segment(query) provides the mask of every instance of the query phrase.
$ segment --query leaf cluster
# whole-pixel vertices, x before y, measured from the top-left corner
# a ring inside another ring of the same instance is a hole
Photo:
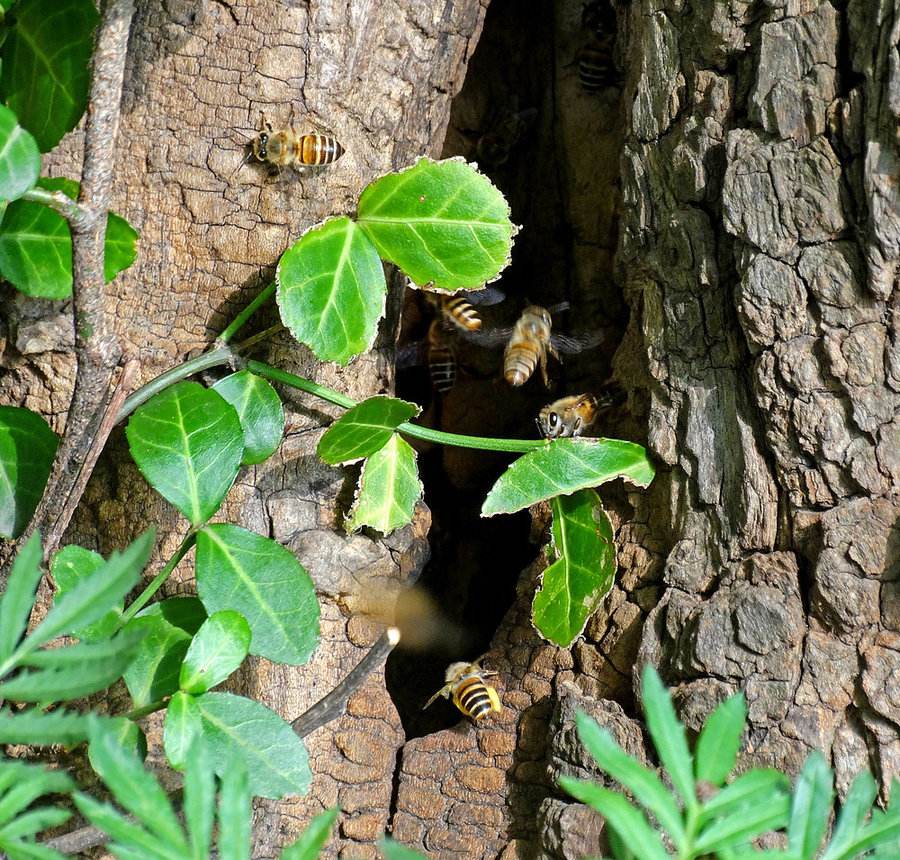
[[[578,736],[598,765],[635,799],[591,781],[562,777],[559,784],[571,795],[600,812],[605,817],[614,860],[655,860],[715,857],[727,860],[753,856],[782,860],[849,860],[860,857],[897,858],[900,846],[900,782],[894,780],[891,805],[884,811],[871,809],[878,790],[873,777],[865,771],[856,777],[839,811],[829,839],[825,839],[834,800],[833,775],[819,752],[813,752],[807,759],[792,789],[787,776],[773,768],[756,768],[732,777],[748,713],[742,693],[721,702],[705,723],[691,755],[683,725],[677,720],[672,703],[655,669],[647,665],[642,675],[642,693],[647,727],[667,781],[623,751],[607,731],[582,712],[577,715]],[[753,844],[762,834],[786,830],[786,849],[758,849]]]

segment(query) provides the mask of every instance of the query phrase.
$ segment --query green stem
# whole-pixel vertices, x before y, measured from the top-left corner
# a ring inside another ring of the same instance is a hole
[[[405,435],[423,440],[452,446],[512,453],[526,453],[545,446],[546,440],[519,440],[460,435],[432,429],[406,422],[398,427],[399,431]],[[256,374],[310,393],[336,405],[349,409],[357,405],[355,400],[326,387],[258,361],[250,360],[247,364],[247,369]]]
[[[237,315],[221,334],[218,339],[218,343],[227,344],[249,319],[272,295],[275,291],[277,285],[273,282],[263,289],[247,306],[242,312]]]
[[[144,607],[162,585],[194,543],[196,539],[196,532],[206,524],[201,524],[192,528],[185,537],[182,542],[169,561],[138,597],[129,606],[123,613],[119,625],[123,627]]]
[[[171,697],[166,697],[139,708],[136,708],[122,715],[123,718],[133,721],[136,721],[167,706],[168,702]]]
[[[20,199],[45,205],[54,210],[72,223],[83,223],[86,217],[85,209],[77,202],[69,197],[61,191],[51,191],[38,187],[34,187],[22,195]]]

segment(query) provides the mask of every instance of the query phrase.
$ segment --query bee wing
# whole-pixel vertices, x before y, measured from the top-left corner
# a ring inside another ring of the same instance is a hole
[[[474,331],[460,331],[459,336],[484,348],[493,348],[505,344],[509,339],[512,334],[513,329],[510,327],[499,327],[486,330],[482,329]]]
[[[560,352],[569,354],[573,354],[594,348],[603,342],[606,338],[606,332],[602,330],[598,330],[592,332],[582,333],[578,335],[567,335],[554,333],[551,337],[551,345]]]
[[[466,291],[456,294],[459,296],[465,297],[471,304],[479,306],[490,306],[495,305],[505,300],[506,294],[497,287],[485,286],[479,289],[470,291]]]
[[[435,693],[426,703],[423,707],[422,710],[427,708],[436,701],[439,697],[444,696],[450,691],[452,685],[447,684]]]

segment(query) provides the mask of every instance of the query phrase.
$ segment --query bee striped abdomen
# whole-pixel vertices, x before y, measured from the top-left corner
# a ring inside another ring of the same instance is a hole
[[[476,721],[486,716],[494,709],[491,697],[487,687],[480,677],[471,677],[462,681],[453,691],[454,704],[467,716]]]
[[[509,344],[504,355],[504,377],[511,386],[521,386],[531,377],[538,363],[539,356],[538,347],[526,340],[521,341],[514,341]]]
[[[459,297],[442,298],[442,310],[457,326],[466,331],[476,331],[481,329],[482,321],[474,307],[466,299]]]
[[[429,329],[427,339],[427,361],[431,380],[434,387],[439,393],[444,394],[452,389],[455,384],[457,376],[457,365],[454,351],[447,338],[439,319],[435,319]]]
[[[302,135],[297,142],[296,158],[298,163],[304,166],[320,166],[334,163],[344,152],[343,148],[337,139],[330,135],[314,133]]]

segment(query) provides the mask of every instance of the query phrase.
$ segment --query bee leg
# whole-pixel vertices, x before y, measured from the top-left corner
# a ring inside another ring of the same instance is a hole
[[[269,164],[268,167],[267,172],[270,179],[273,179],[279,176],[280,171],[278,167],[273,164]]]
[[[547,365],[547,359],[546,352],[542,352],[539,361],[542,378],[545,387],[549,389],[549,381]]]

